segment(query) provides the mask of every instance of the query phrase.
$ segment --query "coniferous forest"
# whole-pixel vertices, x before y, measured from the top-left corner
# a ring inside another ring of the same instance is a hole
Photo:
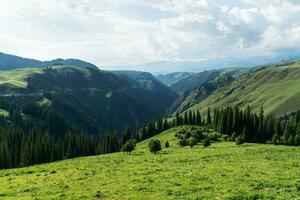
[[[257,143],[272,143],[278,145],[300,145],[300,111],[291,114],[283,118],[277,119],[271,115],[265,116],[263,106],[258,113],[252,112],[249,106],[245,109],[240,109],[237,107],[228,107],[216,109],[212,112],[209,107],[205,114],[198,111],[188,111],[178,115],[178,112],[174,118],[160,118],[136,130],[126,127],[120,132],[113,131],[100,133],[96,135],[90,134],[82,130],[73,127],[69,124],[54,110],[50,108],[28,103],[23,107],[22,112],[11,103],[8,117],[1,116],[0,123],[0,169],[20,167],[77,157],[110,153],[120,151],[122,146],[129,140],[142,141],[158,134],[172,127],[183,125],[205,125],[217,132],[228,136],[233,141],[238,139],[244,142]],[[40,120],[27,119],[22,116],[22,113],[30,114]]]

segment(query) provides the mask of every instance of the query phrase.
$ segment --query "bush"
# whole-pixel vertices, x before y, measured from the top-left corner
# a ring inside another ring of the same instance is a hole
[[[282,143],[281,140],[280,136],[276,133],[277,134],[274,134],[272,138],[271,143],[275,145],[278,145]]]
[[[197,140],[193,137],[191,137],[188,141],[187,143],[189,147],[190,146],[192,149],[194,145],[195,146],[197,144]]]
[[[230,136],[228,135],[222,135],[221,139],[224,141],[230,141]]]
[[[231,139],[230,137],[231,141],[236,141],[236,139],[238,136],[235,132],[231,135]]]
[[[169,142],[167,140],[165,143],[165,148],[169,148],[170,146]]]
[[[204,139],[205,137],[205,136],[202,132],[198,130],[194,130],[192,133],[192,137],[194,137],[198,142]]]
[[[297,134],[294,138],[294,143],[297,147],[298,146],[300,145],[300,134]]]
[[[240,145],[244,143],[244,140],[242,136],[239,136],[235,139],[236,145]]]
[[[189,139],[191,137],[191,133],[192,132],[189,131],[185,132],[185,136],[184,134],[185,139]]]
[[[218,139],[222,137],[222,135],[221,134],[213,132],[214,133],[209,133],[208,136],[211,141],[218,141],[221,139]]]
[[[290,135],[284,142],[285,145],[294,145],[295,140],[294,139],[293,135]]]
[[[208,137],[204,139],[203,146],[206,147],[210,146],[211,144],[210,139]]]
[[[121,149],[122,152],[130,153],[131,152],[135,149],[136,143],[136,141],[131,139],[129,140],[125,143]]]
[[[148,147],[149,147],[150,152],[155,154],[159,151],[161,150],[161,144],[159,140],[151,140],[149,143]]]
[[[178,143],[180,147],[184,147],[187,146],[187,140],[185,139],[180,139]]]

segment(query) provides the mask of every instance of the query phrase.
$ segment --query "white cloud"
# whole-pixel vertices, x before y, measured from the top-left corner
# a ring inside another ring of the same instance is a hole
[[[0,36],[0,51],[41,59],[50,59],[58,57],[74,57],[90,61],[100,66],[105,65],[125,65],[166,60],[176,61],[209,59],[231,57],[275,55],[285,49],[299,49],[300,35],[300,2],[293,0],[262,0],[258,1],[246,0],[235,1],[229,0],[167,0],[163,1],[155,0],[67,0],[63,1],[55,0],[33,0],[21,1],[2,0],[0,4],[1,23]]]

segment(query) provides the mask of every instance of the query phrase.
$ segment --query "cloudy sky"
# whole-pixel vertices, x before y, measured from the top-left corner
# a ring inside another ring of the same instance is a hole
[[[292,52],[298,53],[300,48],[300,0],[175,0],[25,0],[0,0],[0,51],[25,57],[47,60],[59,57],[66,58],[77,58],[89,61],[99,66],[133,65],[141,63],[164,61],[176,62],[183,61],[198,61],[216,59],[264,56],[270,57]]]

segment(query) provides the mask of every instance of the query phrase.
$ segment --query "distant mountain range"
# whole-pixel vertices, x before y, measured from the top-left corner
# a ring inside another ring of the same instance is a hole
[[[292,50],[287,50],[283,52],[278,52],[271,56],[266,56],[244,57],[237,57],[217,58],[205,59],[201,60],[181,61],[160,61],[127,66],[125,64],[124,66],[106,67],[115,70],[121,69],[125,69],[146,71],[150,72],[156,75],[163,74],[168,74],[176,72],[199,72],[212,70],[219,69],[237,67],[250,67],[272,63],[276,63],[285,60],[296,59],[300,58],[300,52]]]

